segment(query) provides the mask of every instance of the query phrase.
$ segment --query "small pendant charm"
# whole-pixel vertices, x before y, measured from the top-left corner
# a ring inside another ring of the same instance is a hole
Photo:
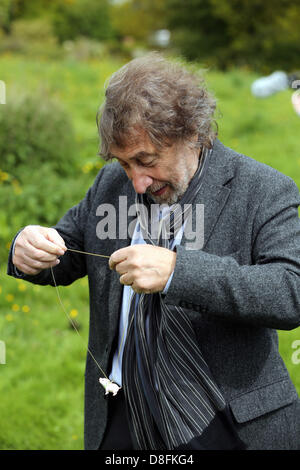
[[[106,378],[99,378],[99,380],[100,384],[104,387],[105,391],[105,395],[112,393],[114,397],[115,396],[121,388],[120,386],[110,380]]]

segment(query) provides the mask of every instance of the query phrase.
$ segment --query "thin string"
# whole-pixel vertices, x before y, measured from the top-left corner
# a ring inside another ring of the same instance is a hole
[[[68,314],[64,305],[61,298],[52,267],[50,267],[54,285],[59,302],[63,311],[74,329],[83,342],[85,342],[84,341],[75,324],[72,319]],[[73,252],[88,255],[100,257],[105,258],[110,258],[110,256],[82,251],[73,249],[67,248],[67,250]],[[90,355],[101,372],[104,376],[104,377],[108,379],[107,375],[105,373],[101,367],[88,347],[87,346],[87,350]],[[119,360],[121,348],[124,340],[125,333],[125,329],[124,329],[119,350],[118,356],[118,360]],[[133,296],[133,294],[132,294],[129,303],[128,310],[128,314],[129,312],[130,307]]]
[[[110,256],[109,255],[105,255],[93,253],[83,251],[67,248],[67,250],[72,252],[79,253],[87,255],[96,256],[106,258],[110,258]]]
[[[72,326],[77,333],[80,338],[84,343],[84,341],[75,324],[71,318],[68,314],[65,308],[60,295],[58,286],[57,285],[53,271],[52,267],[50,267],[51,272],[54,284],[59,302],[61,306],[63,311],[67,317]],[[107,375],[105,373],[88,347],[87,346],[87,350],[90,355],[101,372],[104,376],[104,377],[108,379]]]

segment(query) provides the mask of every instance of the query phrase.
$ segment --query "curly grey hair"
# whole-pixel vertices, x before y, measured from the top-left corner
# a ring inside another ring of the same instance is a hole
[[[197,145],[210,147],[213,140],[217,134],[215,121],[213,117],[216,106],[216,102],[213,96],[206,90],[203,79],[200,80],[198,74],[190,72],[179,64],[167,60],[157,53],[151,53],[143,57],[132,60],[112,75],[108,83],[105,94],[106,100],[97,113],[97,122],[101,144],[99,154],[106,160],[111,159],[110,148],[114,146],[123,148],[137,138],[140,130],[145,131],[155,147],[159,149],[179,141],[187,141],[194,142],[193,138],[197,135],[198,139]]]

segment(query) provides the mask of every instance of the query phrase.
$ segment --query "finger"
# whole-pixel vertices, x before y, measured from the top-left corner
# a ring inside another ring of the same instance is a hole
[[[24,273],[28,275],[34,275],[38,274],[41,270],[39,270],[35,269],[23,262],[15,265],[19,271],[20,270],[23,274]]]
[[[22,257],[19,261],[17,256],[16,259],[15,265],[22,270],[20,266],[24,265],[36,271],[40,271],[46,269],[50,267],[53,267],[59,264],[60,261],[55,257],[50,261],[42,261],[38,259],[33,259],[32,257],[28,257],[24,252]]]
[[[39,249],[28,243],[27,242],[22,251],[21,250],[22,255],[29,259],[30,259],[42,262],[50,263],[56,261],[58,255],[50,253]],[[16,255],[18,256],[19,251],[20,250],[16,249]]]
[[[135,293],[140,294],[149,294],[153,292],[155,292],[150,289],[148,289],[142,288],[137,285],[133,282],[131,285],[131,287]]]
[[[117,264],[121,263],[121,262],[126,260],[128,256],[128,246],[127,248],[123,248],[116,251],[110,256],[109,261],[109,265],[110,269],[114,270]]]
[[[121,284],[131,286],[133,283],[133,277],[129,274],[131,273],[125,273],[120,276],[120,280],[119,278]]]
[[[115,264],[114,268],[117,273],[121,275],[126,273],[130,271],[130,267],[127,259],[121,261],[116,264]]]
[[[38,253],[42,253],[39,256],[35,257],[29,256],[25,253],[23,253],[23,258],[25,263],[29,265],[31,265],[36,268],[44,269],[51,266],[56,265],[58,260],[57,256],[52,255],[48,255],[50,259],[45,259],[46,255],[48,254],[41,251]]]
[[[18,269],[22,272],[28,275],[35,275],[39,274],[42,270],[37,267],[32,266],[32,264],[27,264],[27,263],[23,261],[23,262],[16,264],[17,269]],[[46,267],[55,267],[61,261],[57,260],[55,261],[57,262],[52,263]]]
[[[50,239],[48,240],[58,245],[64,252],[68,249],[67,248],[64,240],[55,229],[51,228],[49,228],[46,234],[46,238]]]
[[[57,255],[50,254],[44,251],[37,249],[32,245],[24,241],[23,245],[15,247],[15,251],[13,259],[13,264],[17,265],[23,262],[28,265],[36,265],[36,267],[44,268],[44,264],[35,264],[38,263],[54,263],[57,259]]]
[[[57,256],[62,256],[65,252],[65,251],[61,246],[54,242],[49,240],[48,238],[48,234],[42,230],[43,231],[36,231],[29,234],[26,239],[33,247],[45,252],[56,255]]]

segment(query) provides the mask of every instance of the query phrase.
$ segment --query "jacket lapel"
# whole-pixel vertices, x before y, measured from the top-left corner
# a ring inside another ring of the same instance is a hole
[[[117,331],[120,309],[122,303],[123,285],[119,282],[120,275],[116,272],[111,270],[110,275],[109,291],[108,298],[110,299],[109,306],[109,336],[112,341]],[[128,179],[124,185],[117,193],[117,198],[114,205],[116,212],[116,218],[117,224],[120,220],[121,216],[120,212],[126,211],[126,214],[122,214],[123,218],[128,215],[128,208],[134,204],[135,198],[135,194],[131,183]],[[114,244],[113,252],[130,245],[131,239],[128,234],[128,226],[126,223],[126,237],[124,237],[125,232],[123,231],[122,237],[118,236],[117,237]],[[121,204],[120,202],[120,196],[124,198]]]
[[[211,155],[207,172],[201,188],[196,197],[192,212],[192,232],[198,239],[198,243],[192,241],[190,230],[186,230],[183,235],[181,244],[193,249],[204,249],[222,212],[230,194],[231,189],[227,186],[234,176],[234,172],[235,162],[226,153],[226,149],[217,138],[214,143],[213,150]],[[202,205],[202,210],[195,209],[197,205]]]

